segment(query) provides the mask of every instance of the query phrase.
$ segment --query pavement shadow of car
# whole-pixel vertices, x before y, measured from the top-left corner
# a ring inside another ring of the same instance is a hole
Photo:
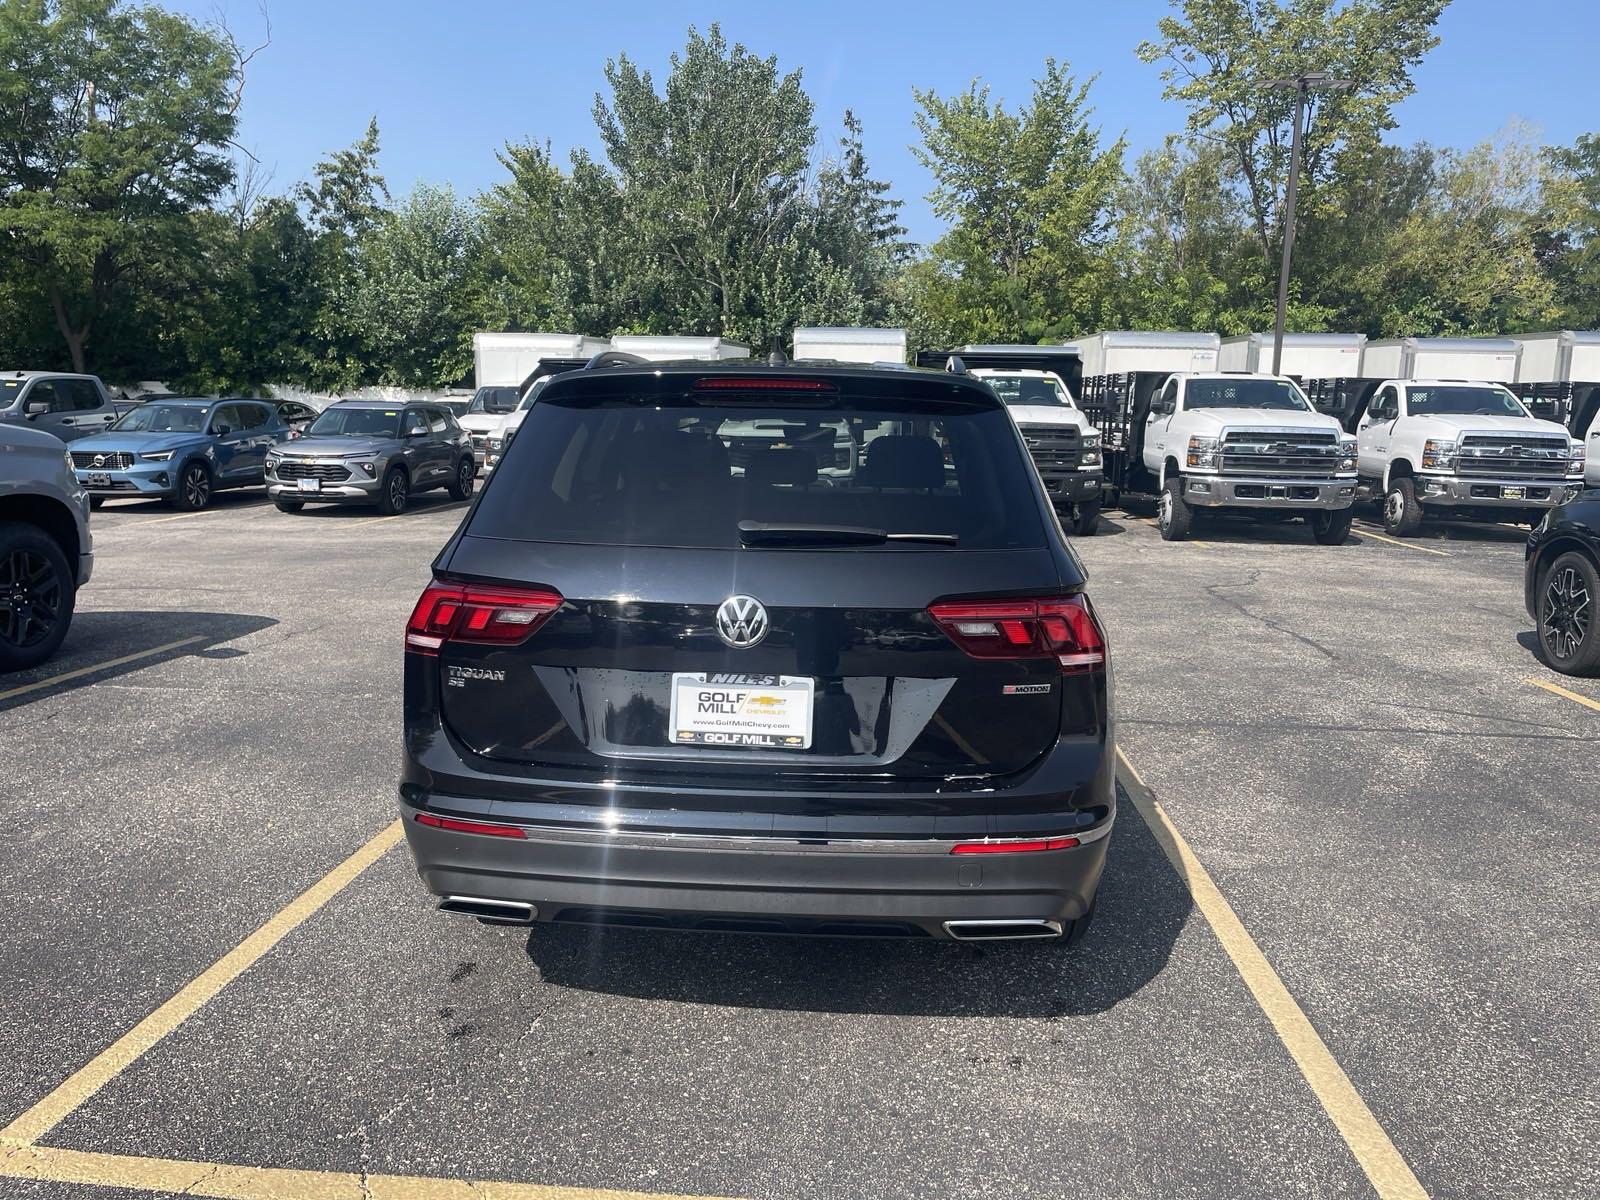
[[[782,1010],[915,1016],[1056,1017],[1102,1012],[1138,992],[1162,971],[1192,908],[1192,899],[1133,804],[1123,796],[1093,925],[1083,942],[1072,948],[1033,943],[962,944],[927,940],[857,940],[540,925],[531,930],[526,950],[545,982],[564,987],[646,999]]]
[[[282,515],[298,520],[363,520],[382,519],[375,506],[362,504],[320,504],[312,502],[298,513]],[[463,510],[470,506],[471,500],[453,500],[441,492],[436,495],[428,494],[415,495],[410,498],[405,509],[397,517],[420,516],[429,512],[436,512],[459,508]]]
[[[181,657],[228,658],[245,652],[221,645],[277,624],[274,618],[243,614],[166,610],[160,611],[78,611],[60,652],[39,667],[0,676],[0,696],[28,689],[10,699],[0,698],[0,713],[64,691],[132,673]]]
[[[1128,531],[1127,525],[1111,518],[1102,513],[1098,526],[1094,534],[1083,537],[1072,533],[1069,519],[1064,516],[1062,520],[1062,524],[1067,533],[1069,540],[1092,540],[1098,538],[1123,534]]]

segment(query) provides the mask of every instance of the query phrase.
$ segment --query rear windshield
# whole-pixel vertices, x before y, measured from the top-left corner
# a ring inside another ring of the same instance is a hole
[[[518,388],[513,386],[480,387],[469,404],[468,414],[497,413],[506,413],[514,410],[518,402]]]
[[[1298,389],[1292,384],[1284,380],[1243,378],[1239,379],[1193,379],[1188,382],[1184,396],[1185,410],[1216,408],[1243,408],[1298,411],[1310,411],[1310,406]]]
[[[397,438],[399,434],[400,409],[345,407],[335,406],[325,410],[307,430],[309,436],[367,436],[387,438]]]
[[[760,399],[699,405],[690,400],[651,396],[648,402],[542,400],[530,410],[520,433],[480,501],[468,531],[472,536],[609,545],[738,548],[741,520],[784,525],[851,526],[901,534],[954,535],[956,550],[1039,547],[1044,544],[1043,524],[1013,424],[1003,409],[897,409],[881,399],[871,402],[880,409],[790,407]],[[889,547],[937,551],[934,543],[892,542]]]

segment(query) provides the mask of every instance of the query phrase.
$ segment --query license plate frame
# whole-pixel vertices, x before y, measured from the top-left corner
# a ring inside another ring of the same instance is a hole
[[[308,493],[315,494],[320,492],[321,488],[321,480],[317,478],[300,477],[297,482],[297,490],[302,493]]]
[[[803,751],[812,746],[814,726],[815,680],[811,677],[710,672],[674,672],[670,681],[670,712],[668,738],[671,745],[727,749]]]
[[[85,483],[87,487],[109,488],[112,482],[110,474],[106,472],[88,472],[85,478]]]
[[[1501,490],[1501,497],[1504,499],[1512,499],[1519,500],[1526,499],[1526,486],[1504,486]]]

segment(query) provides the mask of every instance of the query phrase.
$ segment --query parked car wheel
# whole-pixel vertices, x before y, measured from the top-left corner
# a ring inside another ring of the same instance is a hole
[[[1600,573],[1594,561],[1581,552],[1570,551],[1557,558],[1543,574],[1539,586],[1537,616],[1537,635],[1543,661],[1556,670],[1570,675],[1591,675],[1600,672],[1600,635],[1596,629],[1596,610],[1600,605]]]
[[[1072,528],[1075,536],[1086,537],[1094,535],[1098,528],[1101,512],[1101,502],[1095,501],[1077,505],[1074,515]]]
[[[212,481],[209,469],[202,461],[190,461],[181,471],[171,501],[173,506],[186,511],[195,511],[205,508],[212,496]]]
[[[405,511],[409,498],[409,479],[403,468],[397,466],[390,469],[385,476],[378,502],[378,511],[384,515],[397,515]]]
[[[1383,517],[1384,527],[1390,535],[1400,537],[1413,536],[1421,527],[1423,512],[1417,499],[1413,481],[1409,477],[1399,476],[1392,478],[1384,500]]]
[[[0,522],[0,672],[26,669],[42,663],[55,653],[68,633],[74,609],[76,586],[74,573],[59,545],[39,528],[22,522]]]
[[[1342,510],[1315,513],[1310,521],[1316,542],[1323,545],[1343,545],[1348,538],[1352,527],[1353,509],[1347,508]]]
[[[1163,540],[1173,541],[1181,540],[1189,535],[1193,524],[1193,511],[1182,497],[1182,476],[1172,475],[1164,481],[1157,509],[1157,526]]]
[[[455,477],[448,489],[448,493],[452,499],[460,501],[469,499],[473,493],[476,470],[475,460],[470,456],[464,456],[459,462]]]
[[[304,507],[304,502],[295,500],[274,500],[275,506],[279,511],[292,514],[301,512]]]

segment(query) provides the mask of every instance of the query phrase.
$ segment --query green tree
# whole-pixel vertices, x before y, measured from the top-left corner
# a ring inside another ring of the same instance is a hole
[[[86,369],[90,339],[115,305],[125,304],[139,275],[181,259],[194,250],[191,218],[218,195],[233,173],[224,151],[233,134],[247,56],[225,32],[158,8],[123,4],[115,0],[5,0],[0,5],[0,227],[19,276],[20,293],[46,302],[74,369]]]
[[[1294,92],[1269,88],[1267,82],[1317,70],[1355,81],[1353,92],[1313,94],[1310,100],[1308,132],[1303,142],[1301,214],[1310,217],[1334,202],[1341,154],[1369,155],[1393,124],[1392,107],[1415,90],[1410,72],[1439,40],[1433,31],[1447,0],[1172,0],[1176,13],[1160,19],[1158,40],[1141,44],[1137,53],[1147,62],[1164,62],[1165,95],[1188,106],[1188,133],[1224,148],[1249,212],[1255,247],[1272,271],[1282,240],[1282,207],[1295,107]]]
[[[949,99],[924,91],[913,92],[920,109],[915,118],[923,144],[915,151],[934,176],[933,209],[952,226],[913,273],[910,288],[925,311],[925,326],[959,339],[1032,341],[1078,328],[1082,313],[1091,309],[1102,248],[1110,234],[1110,205],[1122,178],[1123,140],[1102,149],[1099,131],[1090,124],[1089,81],[1079,84],[1065,65],[1051,59],[1029,102],[1014,112],[991,100],[988,87],[975,83]]]
[[[809,155],[816,138],[812,102],[803,89],[799,72],[780,74],[775,57],[761,58],[737,44],[730,46],[715,23],[704,36],[691,27],[685,50],[674,54],[663,92],[656,91],[652,77],[623,54],[605,66],[611,100],[596,96],[594,114],[618,192],[628,251],[636,256],[630,296],[637,326],[655,332],[700,332],[758,340],[769,331],[759,315],[759,294],[763,276],[793,234],[804,198]]]
[[[368,370],[379,382],[429,388],[459,380],[471,365],[468,290],[478,233],[471,213],[449,189],[420,184],[393,211],[383,214],[360,242],[347,290],[335,293],[334,301],[346,314],[360,338]]]
[[[1582,134],[1571,147],[1554,148],[1548,152],[1549,188],[1545,211],[1549,234],[1541,248],[1541,257],[1552,280],[1564,327],[1586,330],[1600,328],[1600,134]]]

